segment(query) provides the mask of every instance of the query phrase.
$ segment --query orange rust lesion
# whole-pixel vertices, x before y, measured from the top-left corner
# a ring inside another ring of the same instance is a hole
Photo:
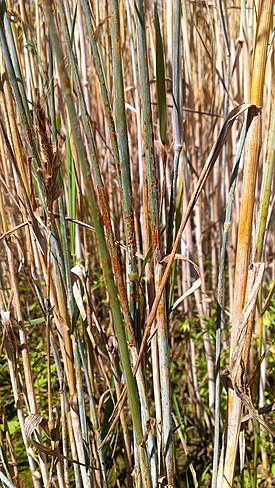
[[[132,209],[128,214],[127,218],[128,222],[127,221],[128,231],[128,245],[130,246],[131,250],[131,256],[135,256],[136,252],[136,241],[135,237],[134,218],[134,213]]]
[[[110,219],[109,214],[109,209],[106,200],[106,196],[104,188],[97,187],[98,205],[102,215],[103,221],[107,231],[111,229]]]
[[[158,226],[154,226],[151,233],[152,239],[152,244],[154,249],[159,249],[160,245],[160,235]]]
[[[129,309],[126,287],[123,278],[122,270],[117,247],[115,244],[110,217],[109,210],[106,203],[105,193],[103,188],[98,188],[98,204],[109,241],[109,248],[111,256],[111,263],[113,275],[110,270],[108,279],[113,279],[114,277],[117,288],[119,296],[119,302],[126,322],[128,333],[131,332],[131,337],[133,336],[132,331],[132,321]]]

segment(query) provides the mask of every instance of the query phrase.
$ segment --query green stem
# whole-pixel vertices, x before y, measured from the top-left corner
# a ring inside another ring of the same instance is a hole
[[[180,92],[180,80],[181,76],[180,61],[180,29],[181,7],[181,2],[177,0],[173,2],[173,28],[172,37],[173,35],[172,44],[173,48],[172,55],[172,83],[173,105],[173,123],[174,145],[174,156],[172,174],[172,180],[170,198],[170,204],[168,222],[167,245],[167,254],[169,254],[172,248],[174,220],[175,204],[178,173],[179,161],[182,148],[181,130]]]
[[[136,251],[136,245],[134,229],[134,220],[131,179],[129,150],[126,119],[125,112],[124,86],[123,79],[121,56],[120,28],[119,21],[119,8],[117,0],[112,0],[112,22],[111,27],[112,55],[114,94],[114,103],[115,125],[117,137],[120,164],[121,178],[122,200],[125,228],[126,240],[128,251],[127,261],[128,275],[128,280],[130,291],[130,310],[133,321],[135,321],[135,311],[136,305],[135,296],[136,290],[137,268],[135,255]]]
[[[132,372],[130,359],[117,292],[114,281],[110,257],[106,243],[99,210],[95,200],[95,196],[84,145],[82,139],[77,115],[75,109],[70,83],[65,67],[63,56],[52,10],[52,4],[51,0],[45,0],[43,1],[49,31],[56,58],[57,65],[60,81],[66,104],[71,125],[72,133],[80,162],[91,211],[92,218],[96,233],[101,259],[104,276],[109,295],[110,303],[119,346],[120,354],[127,385],[130,409],[132,415],[133,425],[139,449],[140,462],[144,469],[148,471],[145,461],[143,448],[141,446],[143,438],[139,404],[136,384]]]
[[[97,410],[93,396],[92,388],[90,380],[87,362],[82,344],[79,338],[78,340],[78,347],[82,365],[88,393],[90,406],[90,412],[92,419],[96,439],[96,443],[97,449],[101,445],[102,441],[100,429],[98,421],[98,415]],[[108,486],[106,474],[106,469],[103,449],[98,449],[98,454],[102,479],[104,488]]]
[[[145,154],[147,178],[147,183],[149,203],[149,217],[152,245],[154,250],[157,254],[156,259],[158,257],[160,246],[160,242],[158,206],[158,193],[154,147],[154,136],[152,120],[151,102],[148,63],[145,20],[144,9],[144,5],[143,0],[137,0],[135,3],[137,36],[138,58],[138,62],[140,89],[140,94],[142,110],[142,126],[145,149]]]
[[[263,175],[258,220],[256,242],[255,262],[260,261],[262,253],[265,235],[266,235],[266,226],[271,192],[272,182],[274,172],[275,162],[275,108],[274,105],[271,114],[270,128],[268,140],[268,146]]]
[[[93,134],[91,130],[90,122],[88,117],[82,88],[76,63],[74,53],[73,53],[62,0],[57,0],[59,10],[61,25],[65,40],[67,53],[78,98],[81,115],[83,124],[84,132],[86,136],[95,179],[96,190],[108,241],[110,251],[113,270],[115,276],[120,298],[120,302],[122,309],[128,336],[131,344],[135,345],[135,337],[125,288],[120,261],[119,253],[112,227],[110,215],[104,187],[99,166],[95,144]],[[104,98],[104,106],[106,107],[107,102]],[[113,126],[113,134],[115,134],[115,130]],[[120,175],[120,171],[117,173]]]

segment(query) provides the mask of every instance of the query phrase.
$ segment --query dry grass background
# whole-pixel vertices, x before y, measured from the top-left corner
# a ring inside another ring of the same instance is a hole
[[[0,341],[1,365],[0,483],[10,487],[203,486],[273,486],[275,461],[272,455],[274,380],[272,325],[274,318],[274,198],[272,194],[275,126],[274,103],[274,39],[272,2],[191,1],[123,2],[51,0],[0,1],[1,87],[0,91],[0,298],[1,318]]]

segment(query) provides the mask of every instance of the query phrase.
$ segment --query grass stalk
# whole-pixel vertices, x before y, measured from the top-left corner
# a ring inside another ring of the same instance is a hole
[[[245,157],[240,216],[236,260],[234,298],[234,311],[232,321],[231,344],[231,359],[237,343],[239,331],[241,314],[245,304],[245,299],[249,261],[249,255],[251,240],[251,233],[257,171],[259,157],[261,145],[261,109],[263,102],[263,92],[267,50],[272,14],[272,1],[264,0],[260,3],[257,25],[256,41],[254,50],[252,74],[250,101],[256,106],[248,111],[248,128],[245,149]],[[222,486],[225,488],[231,486],[233,482],[242,409],[242,402],[235,391],[229,390],[227,443],[226,448]],[[246,332],[246,347],[242,353],[244,367],[246,372],[247,356],[251,338],[251,330]],[[240,367],[237,373],[238,377],[234,379],[239,385],[241,372]]]
[[[11,488],[16,488],[15,486],[7,477],[1,470],[0,472],[0,479],[4,487]]]
[[[256,235],[256,242],[254,262],[259,262],[262,258],[263,247],[267,229],[268,208],[269,206],[271,193],[272,181],[274,173],[275,161],[275,108],[273,107],[271,114],[270,127],[269,132],[266,158],[266,162],[264,166],[261,190],[261,194]],[[264,328],[264,322],[262,313],[262,285],[261,285],[258,298],[260,315],[258,319],[259,324],[258,353],[258,360],[260,361],[264,350],[263,346]],[[256,424],[254,429],[255,435],[254,458],[254,483],[256,487],[257,481],[258,452],[260,441],[260,435],[262,428]],[[262,380],[262,373],[266,367],[265,361],[264,360],[260,367],[259,378],[258,382],[259,388],[259,407],[263,407],[264,405],[261,393],[263,381]],[[266,435],[263,431],[261,435]]]
[[[158,209],[158,194],[155,156],[154,151],[153,130],[151,104],[151,99],[149,85],[149,76],[147,56],[147,47],[145,26],[144,5],[143,0],[138,0],[135,4],[136,25],[137,37],[138,63],[140,89],[142,110],[141,112],[142,118],[143,138],[145,146],[145,155],[147,179],[148,196],[149,202],[149,216],[151,240],[154,252],[159,253],[160,243]]]
[[[99,216],[100,214],[95,202],[93,187],[88,167],[88,164],[83,143],[81,137],[76,114],[72,98],[72,94],[68,77],[65,67],[53,16],[50,1],[44,1],[45,12],[52,43],[55,52],[60,80],[64,91],[64,95],[71,124],[75,144],[78,152],[78,156],[81,163],[82,172],[87,184],[86,189],[88,194],[92,217],[96,232],[99,247],[101,255],[101,261],[112,308],[112,312],[116,330],[127,385],[129,402],[132,415],[134,429],[136,434],[139,453],[139,458],[142,469],[142,474],[145,486],[150,486],[150,476],[144,450],[141,444],[143,439],[139,405],[136,384],[132,372],[129,354],[117,293],[113,279],[113,275],[109,272],[112,269],[109,255],[106,244],[104,235]]]
[[[146,327],[139,353],[138,362],[135,366],[135,371],[136,371],[140,360],[142,356],[148,335],[152,324],[154,320],[161,297],[169,276],[182,235],[192,211],[198,199],[204,185],[217,159],[225,139],[234,121],[238,115],[248,109],[250,105],[245,103],[244,106],[237,107],[230,112],[227,119],[220,132],[219,137],[213,146],[195,188],[189,201],[187,209],[183,215],[179,229],[162,278],[158,289],[149,315],[147,320]]]
[[[159,228],[158,193],[156,163],[154,151],[153,130],[151,104],[151,98],[149,84],[149,74],[147,56],[147,45],[145,29],[144,5],[142,0],[135,3],[138,57],[139,80],[141,93],[142,119],[143,137],[145,148],[146,176],[144,183],[146,182],[145,191],[148,191],[149,211],[150,238],[153,250],[153,260],[155,264],[155,274],[156,290],[158,290],[160,268],[156,264],[160,255],[160,237]],[[162,301],[162,307],[158,308],[157,320],[163,333],[159,337],[158,343],[159,349],[159,363],[160,371],[165,369],[165,382],[161,383],[162,411],[163,455],[166,469],[167,482],[169,486],[174,486],[174,480],[172,446],[172,421],[170,405],[170,394],[169,377],[168,373],[169,369],[168,339],[167,330],[167,325],[165,315],[165,305]]]
[[[135,253],[136,253],[136,244],[134,228],[134,218],[132,196],[132,189],[130,169],[130,160],[129,153],[127,129],[125,113],[125,108],[124,89],[121,57],[120,26],[119,6],[117,0],[113,0],[111,4],[112,8],[112,28],[111,32],[112,52],[113,76],[113,82],[115,87],[114,94],[114,104],[115,124],[120,165],[120,171],[122,194],[122,201],[124,217],[127,252],[127,269],[129,292],[129,298],[130,310],[133,322],[135,322],[136,294],[137,269]]]
[[[216,350],[215,373],[215,416],[214,439],[213,467],[211,488],[217,488],[219,449],[220,425],[220,394],[221,390],[220,379],[221,342],[222,332],[222,328],[224,328],[224,277],[226,253],[227,241],[230,228],[233,202],[237,179],[238,170],[246,135],[247,126],[244,123],[242,130],[234,163],[230,183],[230,188],[229,192],[225,218],[221,249],[219,266],[218,285],[217,315],[216,336]]]
[[[197,486],[228,487],[223,475],[231,470],[231,485],[266,484],[272,474],[271,442],[272,362],[271,324],[274,318],[272,189],[274,168],[273,51],[274,31],[269,39],[266,11],[271,0],[260,0],[254,7],[242,0],[238,9],[231,0],[224,3],[166,1],[150,2],[48,0],[31,2],[0,0],[0,400],[0,470],[15,486],[98,488],[117,485],[126,487]],[[231,410],[240,396],[241,435],[233,436],[239,407]],[[235,458],[237,469],[230,468],[229,449],[238,444],[240,456]],[[227,409],[231,430],[220,433]],[[240,155],[246,138],[244,171]],[[259,154],[263,130],[265,152]],[[216,365],[213,358],[216,338]]]
[[[173,24],[172,37],[173,35],[172,44],[172,87],[173,109],[173,121],[174,143],[174,154],[172,175],[171,178],[172,180],[170,196],[170,202],[168,222],[167,243],[167,253],[169,254],[171,250],[173,239],[173,228],[174,222],[175,202],[177,185],[179,161],[182,149],[181,130],[180,90],[180,81],[181,75],[180,58],[181,54],[180,31],[181,5],[180,1],[177,0],[173,2]]]
[[[89,374],[88,369],[87,363],[83,347],[80,340],[78,340],[78,344],[79,352],[81,359],[82,366],[84,371],[85,380],[89,397],[90,409],[90,413],[95,431],[96,445],[98,450],[98,454],[101,474],[102,478],[103,486],[107,487],[106,467],[105,462],[103,450],[98,448],[102,442],[101,434],[98,421],[98,416],[93,395]]]
[[[58,3],[63,30],[66,42],[67,52],[72,70],[73,79],[77,90],[84,131],[86,136],[93,167],[98,198],[100,202],[102,218],[104,223],[109,244],[112,264],[116,281],[120,295],[120,300],[127,330],[131,342],[134,347],[135,341],[134,331],[127,298],[120,262],[119,252],[116,243],[112,227],[108,205],[106,198],[106,194],[102,180],[97,155],[94,139],[86,109],[84,97],[77,67],[71,45],[69,33],[66,23],[63,5],[61,0],[58,0]],[[96,55],[95,61],[98,71],[103,75],[99,56],[97,48],[92,43],[93,49],[93,54]],[[107,121],[110,118],[112,133],[114,139],[113,148],[117,147],[112,115],[107,110]],[[121,181],[120,170],[119,155],[116,160],[117,164],[119,181]],[[93,36],[91,24],[89,22],[89,27],[88,31]],[[104,106],[109,108],[109,101],[105,99]],[[128,215],[128,226],[131,218],[131,215]],[[105,86],[104,81],[102,86]]]

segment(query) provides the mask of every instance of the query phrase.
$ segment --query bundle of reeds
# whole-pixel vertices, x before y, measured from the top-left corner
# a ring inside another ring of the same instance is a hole
[[[60,0],[0,0],[1,91],[0,120],[0,251],[1,371],[0,481],[5,487],[107,487],[210,486],[214,488],[240,486],[271,486],[275,463],[272,459],[272,374],[273,370],[271,324],[274,319],[274,231],[272,188],[274,168],[274,58],[273,1],[243,2],[171,2]]]

